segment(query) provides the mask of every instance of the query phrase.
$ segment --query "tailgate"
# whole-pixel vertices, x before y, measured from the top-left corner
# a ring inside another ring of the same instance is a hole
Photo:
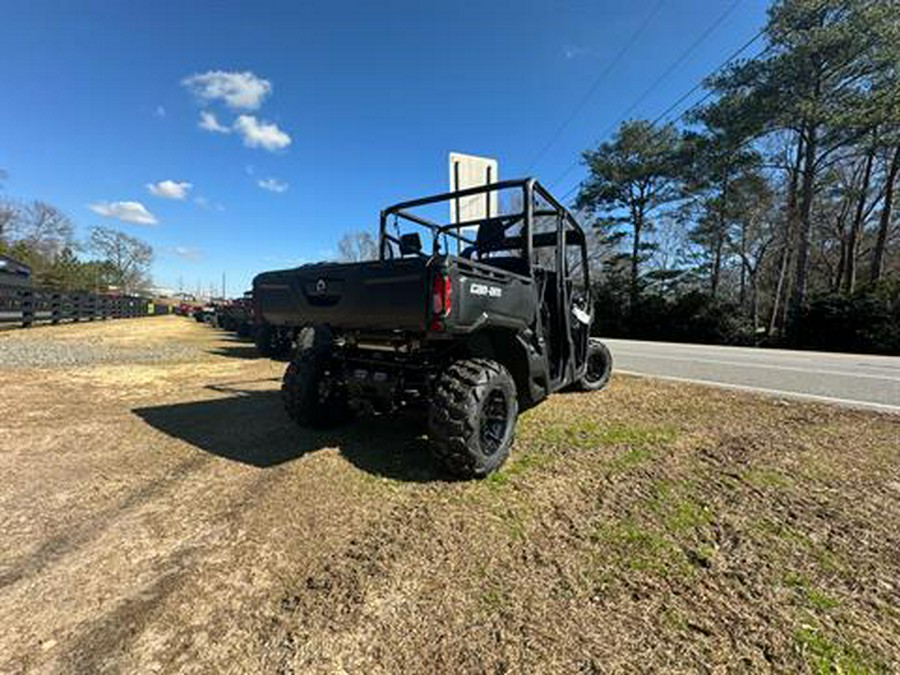
[[[328,324],[334,327],[349,329],[399,330],[422,331],[426,325],[427,279],[426,260],[419,258],[340,264],[323,264],[307,265],[295,269],[261,273],[254,280],[254,300],[261,319],[273,325],[303,326],[317,324]]]

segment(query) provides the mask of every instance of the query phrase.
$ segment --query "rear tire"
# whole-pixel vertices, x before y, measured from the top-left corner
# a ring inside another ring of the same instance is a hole
[[[329,428],[349,420],[351,413],[345,392],[331,371],[331,359],[328,347],[320,343],[302,349],[298,349],[284,375],[281,388],[284,407],[289,417],[301,426],[316,428]]]
[[[597,391],[603,389],[609,381],[611,375],[613,362],[611,353],[605,344],[597,338],[591,338],[588,343],[587,360],[587,369],[583,377],[577,383],[579,389],[583,391]]]
[[[272,340],[273,336],[273,330],[271,326],[265,325],[259,325],[256,331],[255,340],[256,349],[260,356],[267,358],[271,358],[273,354]]]
[[[289,355],[292,347],[290,339],[287,334],[268,324],[263,324],[257,327],[255,338],[255,343],[258,353],[265,358],[280,359]]]
[[[464,478],[482,478],[498,469],[508,457],[514,436],[518,407],[515,383],[509,372],[499,363],[486,359],[476,358],[454,362],[438,380],[429,409],[428,422],[429,439],[433,454],[453,475]]]

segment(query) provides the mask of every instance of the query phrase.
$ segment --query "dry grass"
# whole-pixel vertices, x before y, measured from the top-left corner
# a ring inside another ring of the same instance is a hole
[[[900,670],[900,424],[896,417],[767,399],[696,387],[617,377],[605,393],[560,395],[522,416],[513,458],[499,474],[479,483],[445,482],[427,457],[422,440],[404,434],[403,425],[376,420],[324,435],[302,432],[283,418],[276,391],[283,364],[249,358],[246,346],[198,324],[174,318],[33,330],[31,339],[107,341],[114,345],[176,340],[197,350],[192,361],[16,370],[5,373],[0,410],[0,532],[0,672],[38,671],[367,672],[699,672],[714,671],[886,672]]]

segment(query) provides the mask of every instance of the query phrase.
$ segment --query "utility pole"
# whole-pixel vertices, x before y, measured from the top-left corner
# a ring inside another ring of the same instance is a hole
[[[226,274],[223,270],[222,277],[222,300],[224,301],[226,297]]]

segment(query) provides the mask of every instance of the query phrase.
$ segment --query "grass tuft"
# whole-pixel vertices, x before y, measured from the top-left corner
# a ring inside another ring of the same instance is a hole
[[[807,626],[796,632],[794,636],[795,641],[812,671],[820,675],[844,674],[849,675],[862,675],[874,672],[874,668],[870,668],[855,650],[830,639],[820,630]]]
[[[761,489],[770,488],[776,489],[789,487],[793,482],[787,476],[774,470],[761,468],[752,468],[742,473],[742,477],[747,483]]]
[[[578,419],[542,426],[532,422],[525,430],[525,440],[569,448],[582,449],[592,449],[600,446],[623,445],[634,447],[641,447],[659,445],[673,441],[678,435],[672,427],[655,427],[655,426],[615,424],[604,425],[592,420]]]
[[[550,463],[552,459],[550,455],[537,451],[533,451],[515,455],[499,470],[486,477],[484,481],[489,487],[496,488],[505,486],[511,482],[509,481],[513,478],[544,467]]]
[[[713,519],[713,514],[710,509],[699,501],[691,494],[692,484],[686,481],[669,481],[665,480],[657,483],[655,487],[654,495],[649,504],[650,510],[661,517],[668,531],[679,533],[698,528],[711,523]]]
[[[826,612],[840,606],[840,601],[827,594],[826,592],[816,587],[803,575],[794,572],[790,572],[785,575],[784,581],[785,585],[794,589],[800,594],[807,605],[812,609],[822,612]]]
[[[508,602],[507,594],[501,589],[496,587],[493,587],[481,593],[479,599],[481,604],[487,609],[491,611],[497,611],[502,609]]]
[[[603,523],[594,530],[591,537],[592,542],[598,545],[604,558],[616,567],[623,567],[630,570],[651,572],[664,576],[681,576],[690,571],[690,566],[680,548],[671,540],[649,527],[640,524],[631,519],[619,522]]]

